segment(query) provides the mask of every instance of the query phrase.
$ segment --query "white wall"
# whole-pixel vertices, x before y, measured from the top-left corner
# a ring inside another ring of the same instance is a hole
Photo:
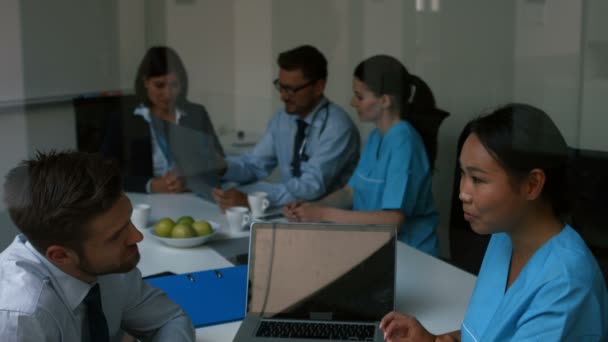
[[[144,16],[144,38],[145,46],[148,47],[160,45],[166,45],[167,41],[167,21],[166,23],[168,1],[164,0],[145,0],[143,4],[144,8],[142,12]]]
[[[580,99],[582,17],[582,1],[563,0],[537,1],[518,0],[516,5],[515,70],[515,100],[535,105],[549,113],[561,131],[569,145],[578,147],[579,129],[579,113]]]
[[[608,13],[608,2],[603,0],[587,0],[585,4],[585,19],[584,26],[585,32],[583,44],[584,67],[580,129],[579,142],[579,148],[608,151],[608,139],[605,134],[608,126],[608,115],[606,115],[606,99],[608,99],[608,23],[605,18]]]
[[[132,0],[128,1],[118,1],[118,15],[119,35],[118,39],[119,69],[119,73],[121,89],[132,89],[136,75],[140,60],[144,54],[146,49],[145,32],[145,13],[144,0]]]
[[[235,2],[222,0],[198,0],[184,3],[171,1],[167,2],[167,44],[175,49],[181,57],[186,66],[190,82],[189,97],[192,101],[204,104],[209,112],[216,128],[235,126],[235,102],[234,98],[235,86],[235,47],[234,43],[235,33],[234,11]]]
[[[6,80],[11,80],[11,82],[0,82],[0,102],[24,97],[23,96],[23,68],[22,64],[23,60],[21,52],[22,48],[20,24],[20,13],[19,0],[6,0],[3,4],[0,14],[0,42],[2,42],[2,54],[0,54],[0,74]]]
[[[265,130],[267,122],[273,113],[272,98],[274,89],[271,85],[275,75],[272,51],[272,1],[268,0],[236,0],[234,8],[234,63],[233,67],[235,84],[234,91],[234,127],[225,127],[225,132],[232,134],[236,131],[245,131],[254,135],[260,134]]]
[[[3,44],[3,51],[0,55],[0,75],[14,81],[8,82],[0,82],[0,101],[22,98],[24,93],[23,86],[23,72],[21,50],[20,9],[18,0],[4,1],[0,15],[0,40]],[[0,111],[0,183],[4,184],[4,175],[26,155],[27,145],[26,117],[21,113],[21,107],[14,107]],[[5,204],[2,199],[4,195],[3,186],[0,186],[0,215],[4,215]],[[0,249],[2,246],[2,242],[7,239],[2,225],[0,229]]]

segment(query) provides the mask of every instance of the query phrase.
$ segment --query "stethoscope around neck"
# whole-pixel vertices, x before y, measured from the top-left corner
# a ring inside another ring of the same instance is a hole
[[[323,120],[323,122],[319,131],[319,135],[322,134],[326,126],[327,121],[329,116],[329,101],[326,100],[322,107],[317,110],[313,115],[313,117],[309,126],[306,130],[305,135],[299,150],[298,149],[298,154],[300,162],[304,162],[308,161],[310,157],[308,155],[305,151],[306,146],[309,139],[309,136],[313,126],[318,117],[320,112],[324,109],[326,114]],[[292,158],[292,161],[290,167],[292,174],[294,174],[294,166],[295,154]]]

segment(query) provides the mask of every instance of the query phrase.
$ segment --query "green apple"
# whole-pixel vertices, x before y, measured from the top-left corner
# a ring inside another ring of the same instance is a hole
[[[175,223],[172,219],[168,218],[163,218],[157,222],[154,228],[155,230],[156,235],[163,237],[169,237],[175,225]]]
[[[213,231],[213,229],[210,223],[204,220],[200,220],[193,223],[192,224],[193,229],[197,232],[198,236],[202,236],[211,234]]]
[[[182,216],[175,222],[178,224],[191,224],[195,222],[195,220],[190,216]]]
[[[172,238],[188,238],[195,237],[197,234],[193,227],[191,225],[182,223],[177,223],[173,228],[171,235]]]

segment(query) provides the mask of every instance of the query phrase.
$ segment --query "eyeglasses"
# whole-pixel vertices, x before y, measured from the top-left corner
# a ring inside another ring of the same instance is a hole
[[[282,92],[286,92],[288,96],[292,96],[294,95],[299,91],[314,84],[317,80],[312,80],[300,86],[295,87],[285,86],[280,83],[278,79],[274,79],[273,83],[277,91]]]

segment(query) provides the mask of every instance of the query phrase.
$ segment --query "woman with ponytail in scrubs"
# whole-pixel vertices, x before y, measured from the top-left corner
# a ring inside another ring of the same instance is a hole
[[[562,220],[568,211],[567,172],[568,148],[562,135],[546,113],[528,105],[513,104],[499,109],[491,114],[472,121],[468,126],[468,135],[461,150],[459,159],[461,171],[460,194],[465,218],[477,234],[492,234],[461,329],[462,330],[437,336],[430,334],[414,317],[394,312],[386,315],[380,325],[388,342],[426,341],[606,341],[608,337],[608,296],[602,274],[595,259],[577,232]]]
[[[315,203],[297,201],[284,206],[284,214],[290,221],[311,222],[327,221],[340,223],[377,224],[391,224],[399,227],[398,239],[431,255],[438,255],[438,242],[436,232],[438,221],[438,214],[433,201],[431,190],[431,169],[427,149],[418,131],[405,119],[413,98],[419,97],[432,98],[431,94],[415,93],[416,89],[412,89],[412,77],[401,63],[391,56],[378,55],[365,60],[356,67],[354,73],[352,106],[356,109],[361,120],[374,123],[377,127],[370,133],[356,169],[346,186]],[[427,87],[422,90],[431,92]]]

